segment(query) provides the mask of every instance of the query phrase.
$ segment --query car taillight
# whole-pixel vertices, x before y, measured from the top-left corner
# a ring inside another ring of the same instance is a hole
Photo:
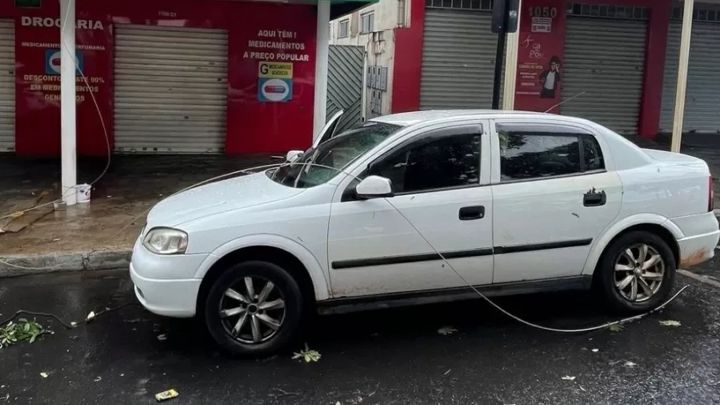
[[[710,176],[709,179],[709,189],[708,206],[708,210],[713,212],[714,208],[714,184],[712,176]]]

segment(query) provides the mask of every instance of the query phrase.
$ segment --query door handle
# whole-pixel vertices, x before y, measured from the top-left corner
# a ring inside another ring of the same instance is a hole
[[[467,206],[469,207],[464,207],[459,210],[459,219],[464,221],[465,220],[471,220],[480,219],[484,218],[485,212],[485,206]]]
[[[594,188],[584,194],[583,201],[584,206],[589,207],[601,206],[605,205],[606,201],[606,193],[603,191],[598,191]]]

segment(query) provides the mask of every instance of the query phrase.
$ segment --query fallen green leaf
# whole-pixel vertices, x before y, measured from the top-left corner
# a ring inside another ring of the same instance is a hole
[[[33,343],[42,333],[47,333],[40,324],[33,320],[29,321],[26,319],[22,318],[15,322],[9,322],[3,326],[0,327],[0,349],[21,342],[26,342]]]
[[[455,328],[451,326],[445,326],[438,329],[438,334],[446,336],[451,335],[457,332],[458,330]]]
[[[619,332],[623,330],[624,328],[625,327],[621,324],[614,324],[612,325],[611,325],[607,328],[612,332]]]
[[[681,323],[679,321],[671,320],[663,320],[658,322],[664,326],[677,327],[681,326]]]
[[[292,359],[295,360],[303,360],[307,363],[320,361],[321,355],[318,351],[309,349],[308,345],[305,343],[305,348],[299,352],[294,352]]]

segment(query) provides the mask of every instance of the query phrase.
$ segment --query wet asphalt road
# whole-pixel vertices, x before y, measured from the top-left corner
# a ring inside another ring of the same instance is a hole
[[[531,329],[504,317],[480,301],[319,318],[306,341],[323,355],[319,363],[305,364],[291,360],[291,352],[260,360],[229,358],[216,350],[196,321],[157,318],[134,303],[100,316],[91,323],[68,331],[54,321],[41,320],[56,332],[32,344],[21,344],[0,350],[0,404],[154,403],[153,394],[172,387],[181,395],[168,404],[210,403],[397,404],[436,403],[522,404],[551,403],[720,403],[720,289],[678,275],[678,285],[688,284],[692,287],[662,312],[628,325],[621,332],[601,331],[583,334],[558,334]],[[19,309],[54,312],[66,320],[82,321],[89,311],[135,302],[125,270],[101,272],[54,274],[0,280],[0,319]],[[500,304],[530,320],[555,327],[580,327],[613,319],[586,294],[562,293],[499,299]],[[438,334],[438,328],[448,325],[459,330],[448,337]],[[680,320],[682,327],[660,326],[659,320]],[[713,261],[698,271],[719,274]],[[157,340],[164,333],[168,340]]]

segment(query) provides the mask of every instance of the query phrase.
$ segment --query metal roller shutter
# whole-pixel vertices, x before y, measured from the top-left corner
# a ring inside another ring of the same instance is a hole
[[[490,108],[492,101],[493,79],[497,36],[490,32],[491,16],[488,12],[478,11],[426,8],[422,63],[420,109],[473,108]]]
[[[202,153],[218,153],[224,149],[226,131],[227,89],[227,34],[226,30],[124,25],[116,25],[115,80],[115,149],[119,152]]]
[[[583,92],[585,93],[563,104],[561,110],[564,115],[583,117],[599,123],[620,133],[633,134],[637,133],[637,128],[643,83],[647,26],[647,22],[643,20],[608,19],[568,16],[565,52],[565,60],[562,66],[563,77],[562,92],[564,101]]]
[[[0,20],[0,152],[4,152],[13,151],[15,147],[15,48],[14,23],[12,20]]]
[[[720,65],[720,24],[694,21],[691,42],[683,131],[711,132],[715,133],[720,132],[720,82],[718,74]],[[681,24],[677,21],[672,21],[669,30],[663,92],[661,121],[660,126],[662,132],[672,132],[676,90],[676,86],[681,30]]]

